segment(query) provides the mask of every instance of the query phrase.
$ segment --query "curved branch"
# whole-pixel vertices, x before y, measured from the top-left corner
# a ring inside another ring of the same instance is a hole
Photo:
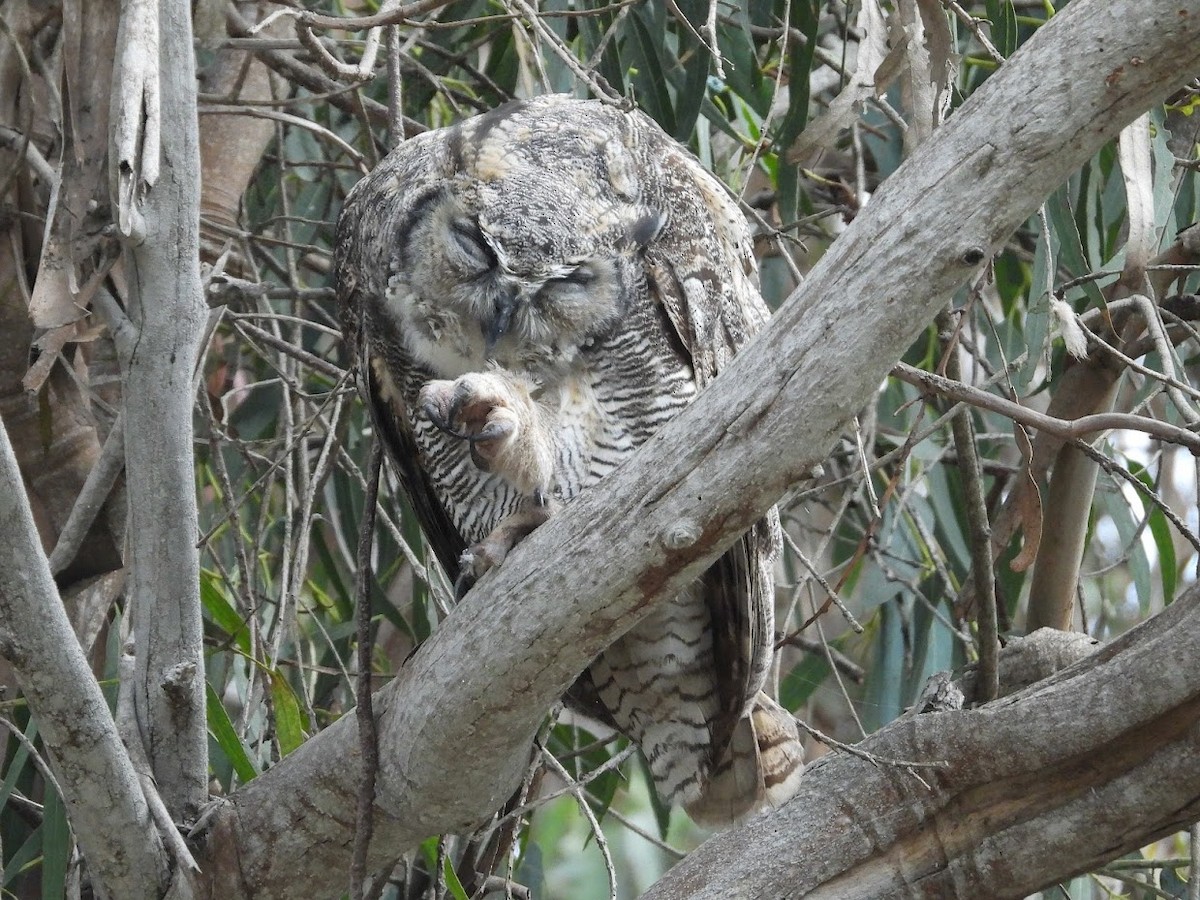
[[[287,8],[276,10],[257,24],[251,31],[251,35],[256,34],[281,17],[295,18],[298,26],[355,31],[363,31],[381,26],[403,24],[419,16],[449,4],[453,0],[414,0],[410,3],[400,4],[394,0],[383,4],[379,12],[373,15],[341,17],[325,15],[307,10],[298,10]]]

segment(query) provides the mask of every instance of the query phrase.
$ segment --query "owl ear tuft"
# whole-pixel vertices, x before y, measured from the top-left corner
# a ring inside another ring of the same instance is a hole
[[[667,223],[668,217],[666,213],[658,210],[646,209],[632,224],[628,233],[628,239],[634,245],[640,248],[644,248],[657,238]]]

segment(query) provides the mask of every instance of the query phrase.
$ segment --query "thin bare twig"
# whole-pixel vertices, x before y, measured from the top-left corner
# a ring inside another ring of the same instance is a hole
[[[96,517],[112,490],[117,478],[124,467],[124,436],[120,413],[110,429],[99,458],[92,468],[59,535],[49,559],[50,571],[57,575],[70,565]]]
[[[617,876],[606,837],[587,800],[583,789],[549,751],[543,748],[543,758],[550,768],[567,783],[569,791],[575,798],[582,814],[588,822],[598,848],[601,852],[608,876],[610,900],[617,900]]]
[[[55,184],[57,180],[57,174],[53,166],[47,161],[38,148],[24,133],[5,125],[0,125],[0,146],[4,146],[19,152],[23,152],[27,163],[40,180],[48,187]]]
[[[863,683],[865,676],[865,669],[827,643],[801,635],[793,635],[785,639],[784,643],[797,647],[807,652],[823,655],[830,664],[857,684]]]
[[[984,20],[976,18],[969,13],[955,0],[942,0],[944,6],[952,12],[971,32],[983,48],[986,54],[997,64],[1005,63],[1005,58],[997,49],[984,32],[981,25]]]
[[[311,131],[334,144],[354,161],[362,174],[366,174],[370,168],[362,155],[343,139],[328,129],[308,119],[279,111],[274,109],[242,106],[205,105],[198,108],[199,115],[216,115],[247,116],[274,120]]]
[[[1182,536],[1200,553],[1200,539],[1157,493],[1132,474],[1086,442],[1075,438],[1072,443],[1078,449],[1098,464],[1106,473],[1115,478],[1119,478],[1129,484],[1160,510]]]
[[[377,736],[374,719],[370,678],[373,652],[372,614],[370,598],[370,586],[372,578],[371,551],[382,458],[380,441],[373,441],[368,465],[366,493],[360,530],[355,581],[356,620],[358,648],[357,652],[356,717],[358,725],[362,770],[359,788],[354,845],[350,878],[350,896],[355,900],[362,899],[369,846],[373,830],[373,809],[376,777],[379,763]]]
[[[596,97],[607,104],[623,109],[630,109],[631,103],[627,99],[616,94],[601,76],[584,68],[569,47],[565,45],[559,37],[542,22],[540,13],[523,0],[505,0],[506,4],[510,3],[520,10],[525,20],[530,24],[540,37],[578,79],[589,88]]]
[[[1200,455],[1200,435],[1169,423],[1143,416],[1117,413],[1105,413],[1089,415],[1073,420],[1065,420],[1053,417],[954,380],[917,369],[899,362],[890,373],[902,381],[932,393],[939,394],[1003,415],[1021,424],[1050,433],[1063,440],[1072,440],[1103,431],[1120,429],[1138,431],[1164,441],[1186,447],[1194,454]]]
[[[1189,832],[1189,855],[1188,900],[1200,900],[1200,824],[1192,826]]]
[[[785,530],[783,534],[786,543],[791,551],[823,589],[829,598],[842,614],[853,631],[858,634],[862,634],[864,629],[847,607],[839,595],[837,590],[824,578],[796,543],[790,534]],[[789,642],[790,636],[776,643],[777,648],[783,644]]]
[[[886,758],[864,751],[857,747],[840,741],[796,717],[797,726],[813,737],[829,747],[843,751],[869,762],[878,767],[890,766],[911,769],[931,769],[946,768],[948,763],[940,760],[932,761],[922,761]],[[918,776],[919,780],[925,781]]]
[[[374,15],[341,17],[326,15],[306,10],[287,7],[279,9],[266,17],[253,27],[249,36],[256,34],[281,17],[296,18],[298,26],[349,31],[362,31],[382,26],[408,23],[416,17],[448,5],[454,0],[419,0],[401,5],[394,0],[382,4],[380,11]]]
[[[388,45],[387,66],[388,88],[389,137],[392,148],[400,145],[405,139],[405,129],[403,111],[403,82],[401,70],[402,50],[399,27],[391,24],[388,31]]]
[[[985,702],[995,699],[999,692],[998,654],[999,642],[993,562],[991,547],[991,532],[976,444],[974,427],[969,411],[965,408],[950,422],[965,494],[972,573],[976,587],[979,637],[978,645],[980,674],[977,684],[978,702]],[[937,325],[942,346],[943,360],[947,377],[961,384],[962,374],[957,342],[953,336],[958,329],[953,310],[947,309],[938,314]]]

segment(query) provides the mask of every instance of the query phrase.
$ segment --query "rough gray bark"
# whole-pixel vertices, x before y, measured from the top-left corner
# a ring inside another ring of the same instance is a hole
[[[194,67],[189,6],[172,0],[148,1],[139,12],[158,21],[158,51],[133,21],[140,3],[125,5],[118,56],[123,65],[117,102],[128,115],[114,115],[121,219],[132,224],[131,245],[125,254],[129,323],[116,335],[124,372],[124,421],[129,518],[130,595],[134,612],[138,684],[135,699],[141,736],[163,799],[178,822],[190,820],[207,799],[207,746],[192,419],[194,397],[193,374],[206,316],[199,276],[199,165]],[[153,91],[161,91],[161,127],[155,136]],[[137,137],[122,145],[123,127],[133,128]]]
[[[1200,818],[1200,681],[1193,661],[1200,642],[1200,588],[1194,587],[1167,610],[1081,662],[1017,694],[981,708],[900,719],[858,746],[883,758],[945,762],[942,768],[911,770],[835,752],[812,765],[800,792],[785,808],[733,832],[714,837],[673,868],[645,895],[647,900],[803,896],[812,900],[874,900],[892,897],[961,897],[1020,898],[1185,827]]]
[[[43,742],[53,750],[54,771],[65,796],[73,829],[91,870],[112,897],[152,900],[161,896],[167,873],[166,857],[136,775],[118,735],[104,697],[70,625],[38,538],[25,490],[4,425],[0,421],[0,655],[11,664],[22,693],[36,713]]]
[[[485,578],[378,698],[381,766],[373,858],[380,862],[431,834],[465,830],[496,808],[517,783],[522,755],[547,708],[604,646],[699,573],[826,453],[851,415],[870,398],[887,371],[953,293],[1054,188],[1130,120],[1184,82],[1200,61],[1200,0],[1150,2],[1075,2],[1043,28],[886,183],[765,331],[695,403],[628,462],[521,545],[495,574]],[[312,893],[335,893],[344,881],[352,840],[357,754],[353,719],[349,716],[232,796],[214,819],[201,864],[212,879],[211,896],[285,897],[302,881]],[[971,729],[921,732],[920,758],[942,760]],[[1006,784],[1015,806],[1033,808],[1037,773],[1013,774]],[[891,812],[883,795],[866,795],[854,812],[861,827]],[[1114,849],[1134,834],[1098,831],[1078,837],[1086,859],[1088,841],[1108,840]],[[1112,797],[1135,823],[1142,820],[1138,797],[1116,790]],[[920,815],[900,813],[910,840],[920,841]],[[986,818],[963,822],[973,841],[989,834]],[[1110,717],[1131,704],[1123,693],[1105,697]],[[1072,869],[1064,840],[1053,841],[1058,866]],[[1147,737],[1183,752],[1169,728]],[[969,716],[972,729],[997,720],[989,709]],[[1095,704],[1076,708],[1078,730],[1094,715]],[[1025,740],[1004,724],[995,733],[997,740]],[[686,547],[673,538],[684,532],[698,537]],[[1070,747],[1062,744],[1059,764],[1069,767]],[[1195,673],[1182,663],[1173,682]]]

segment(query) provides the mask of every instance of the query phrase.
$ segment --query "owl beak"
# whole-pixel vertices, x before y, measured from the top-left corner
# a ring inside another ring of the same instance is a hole
[[[485,342],[485,357],[490,359],[500,338],[508,332],[511,324],[517,301],[516,290],[508,290],[501,294],[495,301],[493,315],[482,323],[482,329]]]

